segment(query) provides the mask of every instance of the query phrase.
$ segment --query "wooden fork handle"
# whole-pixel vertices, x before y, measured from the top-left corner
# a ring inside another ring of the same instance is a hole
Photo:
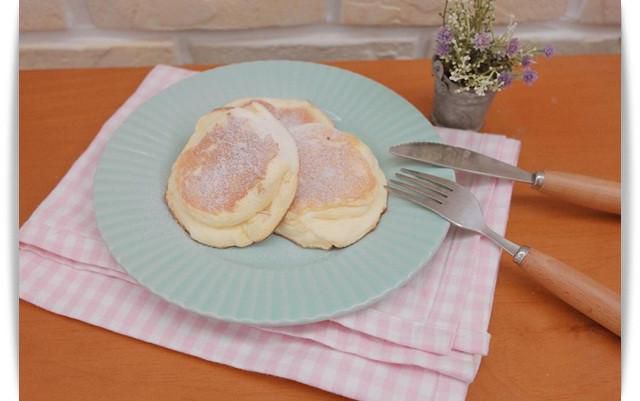
[[[548,194],[575,204],[611,213],[620,214],[621,207],[620,203],[621,194],[620,183],[592,177],[569,173],[553,171],[545,171],[541,174],[536,172],[538,176],[542,175],[544,177],[538,185],[534,184],[541,192]]]
[[[529,249],[527,254],[520,261],[520,266],[531,276],[549,291],[576,309],[619,336],[621,331],[621,322],[620,299],[615,292],[574,269],[568,265],[552,257],[534,249]],[[518,263],[518,251],[514,260]]]

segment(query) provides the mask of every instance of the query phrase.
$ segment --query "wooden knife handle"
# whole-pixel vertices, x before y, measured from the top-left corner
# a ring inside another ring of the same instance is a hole
[[[581,175],[554,171],[545,171],[542,185],[537,187],[540,191],[546,194],[551,195],[575,204],[611,213],[620,214],[621,207],[620,202],[621,194],[620,183]]]
[[[549,291],[576,309],[619,336],[621,331],[621,321],[620,298],[616,293],[566,264],[552,257],[534,249],[530,249],[520,264],[525,271]]]

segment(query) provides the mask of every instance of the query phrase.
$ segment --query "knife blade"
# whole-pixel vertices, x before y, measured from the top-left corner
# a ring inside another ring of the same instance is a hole
[[[533,185],[535,179],[534,174],[515,166],[484,155],[468,149],[438,143],[426,142],[414,142],[393,146],[389,149],[391,153],[397,156],[431,164],[434,165],[487,176],[510,179],[516,181],[528,183]]]
[[[571,173],[550,170],[538,171],[531,173],[520,168],[470,150],[453,146],[429,142],[415,142],[393,146],[389,149],[391,153],[397,156],[438,166],[450,168],[471,173],[528,183],[535,189],[548,195],[579,205],[611,213],[620,214],[621,210],[621,188],[619,182],[612,181]]]

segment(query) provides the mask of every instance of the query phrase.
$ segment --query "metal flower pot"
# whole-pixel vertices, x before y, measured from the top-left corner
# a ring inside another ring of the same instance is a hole
[[[478,131],[483,126],[486,114],[491,103],[495,95],[494,91],[481,96],[469,91],[455,93],[459,87],[448,79],[444,74],[444,69],[442,63],[438,60],[434,59],[432,65],[432,71],[435,81],[435,94],[434,103],[431,120],[434,125],[446,127]]]

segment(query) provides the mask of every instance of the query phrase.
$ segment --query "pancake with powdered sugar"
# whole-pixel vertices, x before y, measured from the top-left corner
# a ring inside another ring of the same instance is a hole
[[[261,103],[249,102],[240,107],[225,107],[213,110],[198,120],[195,131],[173,165],[166,194],[167,203],[175,218],[196,241],[216,247],[245,246],[264,239],[271,234],[286,212],[294,197],[297,186],[298,158],[295,143],[286,128]]]
[[[375,157],[367,146],[355,136],[320,123],[293,126],[290,131],[297,145],[300,164],[297,193],[292,205],[275,232],[305,247],[328,249],[332,247],[345,247],[359,240],[376,226],[387,204],[386,180]]]
[[[333,122],[317,107],[310,102],[305,100],[293,99],[265,98],[245,98],[238,99],[226,105],[226,107],[233,106],[242,106],[254,102],[260,103],[276,117],[286,128],[290,129],[299,125],[310,123],[320,123],[333,128]]]

